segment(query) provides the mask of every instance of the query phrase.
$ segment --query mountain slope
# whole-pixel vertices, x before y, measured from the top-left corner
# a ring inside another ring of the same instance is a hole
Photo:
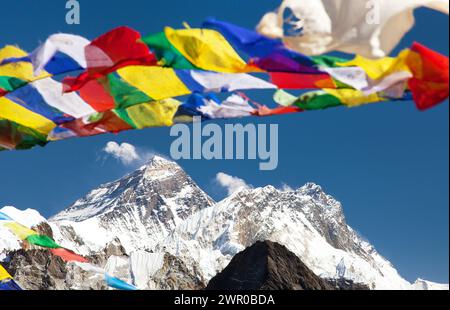
[[[441,284],[428,281],[421,279],[417,279],[413,285],[413,289],[418,290],[449,290],[449,284]]]

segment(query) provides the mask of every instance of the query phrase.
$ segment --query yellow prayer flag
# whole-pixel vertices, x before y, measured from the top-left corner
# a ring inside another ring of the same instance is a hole
[[[244,60],[239,55],[225,38],[217,31],[209,29],[188,29],[176,30],[166,26],[165,33],[167,38],[172,45],[187,59],[193,64],[201,69],[218,72],[233,73],[253,72],[257,69],[248,66]]]
[[[5,97],[0,97],[0,118],[6,119],[12,121],[16,123],[33,129],[41,133],[46,135],[57,126],[52,121],[17,104]]]
[[[163,126],[169,126],[173,125],[173,119],[178,109],[180,102],[174,99],[168,99],[159,101],[141,104],[133,106],[127,109],[127,113],[132,120],[135,125],[140,129],[148,127]]]
[[[355,107],[366,104],[378,102],[386,100],[378,96],[378,94],[374,93],[370,95],[365,95],[362,91],[350,89],[323,89],[328,93],[333,96],[338,98],[342,103],[348,107]]]
[[[405,49],[396,58],[390,57],[386,57],[378,59],[370,59],[357,55],[353,60],[345,62],[339,63],[336,65],[343,67],[353,66],[357,66],[363,69],[371,80],[378,80],[388,76],[397,72],[405,71],[407,72],[411,72],[407,60],[411,59],[411,57],[418,58],[420,61],[420,56],[416,53],[409,49]],[[414,54],[417,54],[417,57],[414,57]]]
[[[0,281],[2,281],[6,279],[12,279],[12,277],[4,268],[0,263]]]
[[[18,223],[14,222],[9,222],[2,224],[7,228],[20,239],[23,240],[32,235],[37,235],[38,233]]]
[[[5,76],[17,78],[23,80],[30,82],[38,80],[44,78],[53,76],[45,71],[37,76],[34,75],[32,63],[28,62],[18,62],[16,63],[12,63],[0,65],[0,76]],[[24,57],[29,55],[26,52],[17,47],[13,46],[6,46],[0,50],[0,62],[5,59],[12,58],[19,58]]]
[[[190,94],[191,92],[186,86],[178,77],[174,69],[151,66],[130,66],[120,69],[117,71],[121,78],[131,85],[143,92],[154,100],[158,100]]]

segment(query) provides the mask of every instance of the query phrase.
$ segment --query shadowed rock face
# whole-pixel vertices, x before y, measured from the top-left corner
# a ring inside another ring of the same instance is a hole
[[[65,289],[64,280],[67,273],[66,264],[61,258],[54,256],[47,250],[18,250],[9,254],[11,260],[4,265],[18,283],[26,290],[38,290],[61,289]]]
[[[348,283],[347,287],[340,287],[338,280],[334,283],[316,276],[299,258],[285,247],[277,243],[267,241],[256,243],[242,252],[238,253],[231,261],[229,265],[220,273],[210,280],[206,290],[328,290],[353,289],[352,284]],[[366,287],[357,285],[362,289],[369,289]]]
[[[369,288],[366,284],[356,283],[350,280],[341,278],[343,279],[327,279],[328,282],[333,285],[336,289],[341,290],[369,290]]]
[[[54,238],[52,229],[48,223],[44,222],[41,223],[31,228],[41,235],[45,235],[53,239]]]
[[[174,256],[170,254],[166,253],[164,256],[164,262],[162,267],[157,273],[153,275],[151,279],[153,283],[152,288],[160,290],[199,290],[205,288],[204,280],[202,279],[194,272],[194,274],[189,270],[181,260]]]
[[[51,252],[45,249],[34,249],[28,250],[22,249],[8,253],[9,260],[3,263],[4,266],[23,289],[30,290],[104,290],[108,288],[101,276],[94,276],[73,264],[69,264],[63,261],[60,257],[52,255]],[[99,253],[94,257],[89,259],[93,262],[97,263],[107,261],[107,256],[103,253]],[[107,249],[113,246],[109,245],[104,251],[106,254]]]

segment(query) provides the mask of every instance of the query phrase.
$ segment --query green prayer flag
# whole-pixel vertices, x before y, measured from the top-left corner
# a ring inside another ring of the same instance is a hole
[[[31,235],[26,238],[27,241],[31,244],[47,248],[61,248],[61,246],[56,243],[53,239],[45,235]]]

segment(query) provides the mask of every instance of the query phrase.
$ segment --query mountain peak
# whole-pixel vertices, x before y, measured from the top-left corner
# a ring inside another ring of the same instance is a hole
[[[327,209],[338,211],[340,213],[342,213],[342,207],[340,203],[333,197],[325,192],[321,186],[317,184],[312,182],[308,182],[303,186],[299,188],[296,192],[301,195],[308,196],[314,200],[321,204]]]
[[[81,222],[95,217],[102,221],[104,226],[108,226],[111,222],[118,221],[123,222],[123,230],[127,231],[131,222],[134,222],[135,230],[141,229],[143,231],[147,229],[150,221],[161,225],[172,226],[177,222],[185,218],[198,209],[204,208],[212,205],[213,201],[207,194],[202,191],[177,163],[159,156],[154,156],[146,165],[116,181],[104,184],[93,190],[84,197],[76,201],[73,205],[51,218],[54,221],[70,220],[76,222]]]
[[[159,163],[160,164],[175,164],[175,162],[164,157],[158,155],[154,155],[154,156],[149,162],[149,164]]]
[[[183,169],[175,162],[160,156],[155,155],[147,164],[140,169],[143,173],[143,177],[146,179],[155,180],[155,181],[171,177],[178,173],[183,172],[184,175]]]
[[[323,190],[321,186],[313,182],[309,182],[307,183],[298,189],[298,191],[311,196],[317,194],[323,193]]]
[[[161,166],[174,165],[178,165],[176,162],[166,158],[158,155],[154,155],[152,158],[147,161],[146,162],[146,163],[139,168],[138,171],[147,169],[148,168]]]

